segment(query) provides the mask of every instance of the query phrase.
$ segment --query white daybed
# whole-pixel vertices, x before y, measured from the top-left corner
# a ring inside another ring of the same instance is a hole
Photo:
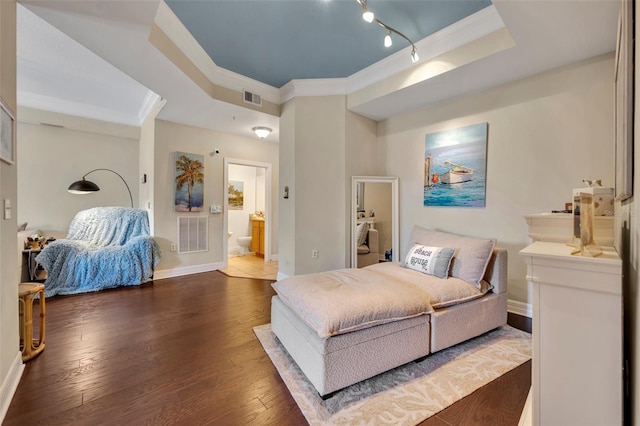
[[[414,226],[410,242],[430,247],[452,248],[456,251],[444,270],[444,278],[410,269],[405,262],[420,263],[420,249],[415,257],[407,257],[402,264],[387,262],[360,269],[348,269],[291,277],[272,284],[278,294],[272,298],[272,330],[321,396],[325,397],[340,389],[479,335],[505,324],[507,320],[507,251],[495,247],[495,240],[470,238]],[[446,255],[438,259],[430,258],[430,265],[443,264]]]

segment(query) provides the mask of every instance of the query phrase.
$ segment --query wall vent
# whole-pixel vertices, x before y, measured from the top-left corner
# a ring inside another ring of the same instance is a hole
[[[257,94],[244,90],[243,93],[244,98],[244,102],[252,104],[258,106],[262,106],[262,103],[261,96]]]
[[[178,254],[201,252],[208,251],[208,216],[198,216],[194,217],[177,217],[178,233]]]

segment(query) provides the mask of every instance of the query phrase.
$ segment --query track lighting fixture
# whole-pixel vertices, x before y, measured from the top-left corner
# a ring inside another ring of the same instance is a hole
[[[418,53],[417,52],[415,46],[414,46],[411,53],[411,59],[413,63],[416,63],[419,59]]]
[[[362,17],[365,21],[370,23],[374,21],[383,28],[388,31],[384,38],[384,46],[389,48],[392,44],[391,33],[395,33],[406,40],[412,48],[411,55],[411,59],[413,63],[417,62],[419,58],[415,44],[405,35],[399,31],[387,25],[374,15],[372,11],[368,9],[367,0],[355,0],[362,8],[363,12]]]
[[[384,41],[384,45],[385,47],[389,47],[392,46],[391,32],[388,32],[385,36]]]

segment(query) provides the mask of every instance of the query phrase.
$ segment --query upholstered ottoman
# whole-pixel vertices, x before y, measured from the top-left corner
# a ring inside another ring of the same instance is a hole
[[[272,301],[271,318],[273,331],[321,396],[325,396],[343,388],[429,354],[429,338],[430,332],[429,315],[422,315],[330,337],[322,338],[283,303],[278,296],[273,296]]]

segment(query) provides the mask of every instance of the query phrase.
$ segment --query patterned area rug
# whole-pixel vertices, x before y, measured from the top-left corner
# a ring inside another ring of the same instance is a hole
[[[508,326],[500,328],[479,337],[431,355],[419,363],[412,362],[339,391],[324,402],[272,332],[270,324],[253,328],[255,333],[310,425],[366,424],[371,425],[415,425],[435,414],[531,358],[531,338],[529,334]]]

